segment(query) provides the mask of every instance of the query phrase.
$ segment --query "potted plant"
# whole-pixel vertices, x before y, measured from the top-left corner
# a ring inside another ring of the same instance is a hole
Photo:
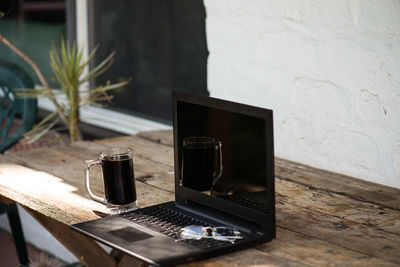
[[[71,48],[67,41],[62,40],[60,48],[53,47],[50,52],[50,65],[56,80],[60,86],[59,90],[52,89],[36,64],[22,51],[10,42],[0,34],[0,41],[16,53],[22,58],[33,68],[41,83],[44,88],[38,89],[25,89],[19,94],[32,97],[46,97],[55,105],[56,111],[52,112],[41,121],[29,132],[25,135],[33,142],[40,138],[56,125],[60,122],[65,125],[68,130],[69,140],[72,142],[82,139],[82,135],[78,127],[79,118],[79,108],[85,105],[92,104],[99,105],[99,102],[111,101],[112,95],[107,94],[111,90],[123,87],[130,82],[126,80],[113,84],[108,82],[104,85],[100,85],[90,88],[80,90],[82,85],[87,85],[90,80],[104,73],[112,64],[114,59],[115,53],[113,52],[89,72],[85,74],[85,70],[97,51],[97,47],[92,50],[87,59],[83,59],[83,50],[78,48],[74,43]]]

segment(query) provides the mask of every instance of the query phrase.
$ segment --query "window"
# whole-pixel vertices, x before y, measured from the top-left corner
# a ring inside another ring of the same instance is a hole
[[[0,22],[0,33],[24,51],[37,63],[52,87],[57,88],[57,84],[52,83],[52,73],[49,63],[49,51],[52,45],[59,45],[62,37],[74,40],[80,45],[87,45],[92,49],[96,44],[100,45],[93,65],[102,60],[113,51],[117,52],[113,66],[102,76],[91,82],[102,84],[108,80],[115,82],[124,78],[131,78],[131,82],[124,90],[115,91],[113,103],[103,108],[90,106],[81,110],[81,121],[126,134],[133,134],[139,131],[158,129],[169,129],[172,121],[171,90],[179,90],[208,96],[207,85],[207,61],[208,53],[205,32],[205,8],[202,0],[167,0],[150,0],[146,1],[132,0],[109,1],[105,0],[53,0],[1,0],[0,11],[6,15]],[[18,64],[27,71],[37,84],[40,83],[31,67],[5,46],[0,44],[0,52],[3,60],[9,60]],[[55,109],[47,99],[39,99],[39,107],[48,110]]]
[[[0,11],[3,17],[0,20],[0,33],[7,39],[27,54],[38,66],[52,87],[58,86],[51,80],[52,72],[50,66],[49,52],[53,44],[58,45],[61,39],[66,37],[66,9],[67,5],[65,1],[60,1],[18,0],[0,0]],[[38,84],[40,83],[36,75],[30,66],[21,58],[2,43],[0,43],[0,50],[1,60],[7,61],[16,64],[26,71],[33,80]]]
[[[208,51],[206,43],[205,28],[205,8],[202,0],[193,0],[189,1],[181,0],[154,0],[144,1],[121,0],[117,1],[98,0],[89,2],[89,42],[91,49],[99,43],[99,49],[96,55],[96,63],[100,61],[113,51],[117,52],[113,66],[102,76],[93,83],[104,83],[108,80],[115,82],[123,78],[132,78],[131,82],[127,88],[114,92],[114,100],[108,109],[138,116],[170,124],[172,120],[171,90],[179,90],[208,96],[206,71]]]

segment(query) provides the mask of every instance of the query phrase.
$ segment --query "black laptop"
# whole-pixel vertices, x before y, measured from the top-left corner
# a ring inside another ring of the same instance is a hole
[[[275,237],[274,153],[273,130],[273,111],[265,109],[204,96],[199,96],[173,91],[174,174],[175,178],[175,201],[139,209],[125,214],[115,215],[73,225],[72,228],[105,244],[154,265],[171,265],[198,260],[245,248],[269,241]],[[236,228],[240,233],[241,238],[231,242],[212,238],[190,239],[181,240],[182,228],[190,225],[197,225],[209,228],[221,227]],[[210,168],[203,164],[201,168],[212,171],[205,171],[190,164],[189,156],[190,141],[195,139],[212,140],[215,144],[210,152],[201,151],[213,158]],[[190,172],[200,174],[195,178],[188,179]]]

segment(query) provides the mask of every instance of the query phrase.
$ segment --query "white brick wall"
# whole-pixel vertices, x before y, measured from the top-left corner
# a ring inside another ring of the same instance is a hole
[[[210,95],[274,109],[275,147],[277,156],[371,181],[400,188],[400,0],[342,0],[338,1],[320,0],[299,1],[287,0],[276,1],[264,0],[205,0],[207,40],[210,53],[208,64],[208,84]]]

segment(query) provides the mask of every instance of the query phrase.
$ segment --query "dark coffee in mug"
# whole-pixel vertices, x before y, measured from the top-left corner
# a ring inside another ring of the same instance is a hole
[[[117,160],[113,159],[108,159],[104,158],[106,159],[102,159],[102,166],[104,183],[105,197],[107,203],[114,205],[123,205],[131,203],[136,201],[136,191],[134,179],[133,161],[132,158],[121,159]]]
[[[91,199],[106,205],[111,214],[118,214],[136,209],[138,204],[137,200],[134,175],[132,149],[128,147],[115,147],[103,151],[96,160],[86,160],[85,163],[84,188],[87,196]],[[101,166],[103,175],[104,193],[103,197],[98,196],[93,193],[90,188],[90,169],[96,165]]]

